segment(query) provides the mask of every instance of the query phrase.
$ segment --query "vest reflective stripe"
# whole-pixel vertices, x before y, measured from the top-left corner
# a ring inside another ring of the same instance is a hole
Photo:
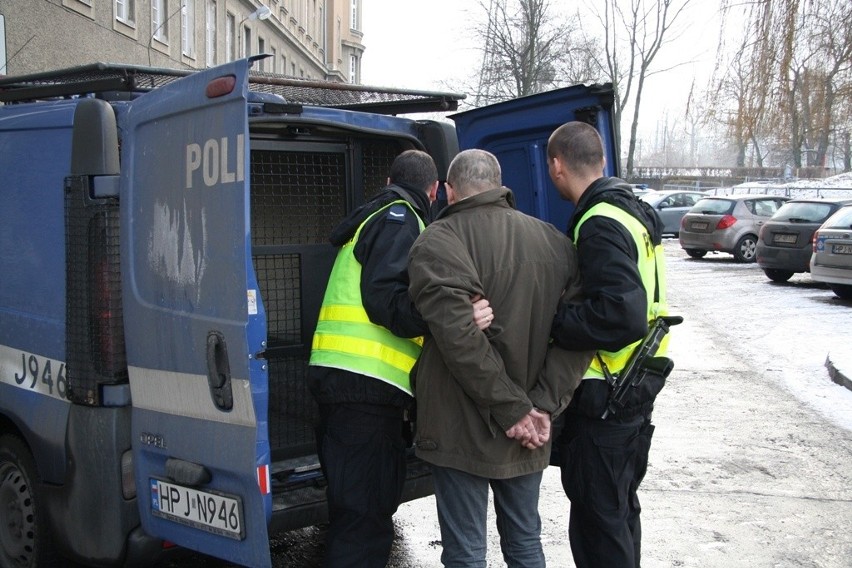
[[[636,244],[639,257],[638,266],[641,279],[646,292],[649,323],[659,316],[668,314],[665,294],[666,284],[664,264],[657,266],[656,259],[658,254],[662,259],[664,254],[662,245],[653,246],[651,237],[646,228],[640,221],[622,209],[611,204],[602,202],[590,208],[579,221],[574,231],[574,240],[577,241],[581,225],[591,217],[596,215],[603,216],[616,220],[626,228]],[[641,341],[640,339],[616,352],[599,350],[598,353],[604,361],[611,374],[619,373],[625,366],[631,354]],[[600,363],[596,356],[585,374],[585,378],[594,378],[603,379],[604,375]],[[667,352],[668,334],[663,339],[656,354],[661,357]],[[657,285],[659,289],[657,301],[653,298]]]
[[[420,231],[424,229],[424,223],[405,200],[397,200],[373,213],[358,227],[353,238],[342,246],[335,260],[325,294],[312,344],[310,364],[341,369],[365,375],[384,381],[412,395],[409,376],[410,371],[420,354],[423,338],[399,338],[384,327],[371,322],[363,306],[360,286],[362,267],[354,255],[354,249],[363,228],[372,218],[396,204],[403,204],[409,208],[418,220]]]

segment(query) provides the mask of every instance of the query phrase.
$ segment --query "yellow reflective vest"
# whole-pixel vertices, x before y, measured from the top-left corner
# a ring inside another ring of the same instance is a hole
[[[655,246],[645,225],[632,215],[620,208],[609,203],[601,202],[591,207],[582,217],[574,229],[574,241],[577,242],[581,225],[591,217],[597,215],[614,219],[623,225],[628,231],[636,244],[638,255],[638,268],[647,296],[648,322],[652,322],[657,316],[668,315],[666,299],[665,264],[656,260],[663,259],[664,252],[661,244]],[[598,354],[604,362],[610,373],[616,374],[624,368],[631,354],[641,341],[641,339],[615,352],[599,350]],[[595,357],[583,378],[603,379],[604,375],[599,359]],[[667,352],[668,336],[665,336],[656,354],[662,356]]]
[[[349,241],[342,246],[338,253],[330,275],[313,339],[310,365],[314,365],[341,369],[375,378],[395,386],[412,395],[409,374],[420,353],[423,341],[422,337],[409,339],[397,337],[386,328],[371,322],[363,306],[361,294],[361,279],[362,267],[353,253],[362,229],[374,217],[396,204],[404,204],[416,215],[421,233],[425,226],[410,204],[404,200],[398,200],[388,204],[367,217]]]

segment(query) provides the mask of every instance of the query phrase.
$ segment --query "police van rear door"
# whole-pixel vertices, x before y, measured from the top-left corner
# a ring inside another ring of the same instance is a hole
[[[449,116],[455,121],[460,149],[477,148],[487,150],[496,155],[501,164],[503,183],[513,190],[519,210],[564,228],[574,206],[560,198],[549,177],[546,156],[546,144],[551,133],[563,123],[575,120],[585,121],[596,127],[604,141],[607,163],[605,176],[619,175],[619,155],[612,118],[613,93],[610,84],[604,85],[577,85],[519,98]]]
[[[242,60],[191,75],[143,95],[132,103],[122,138],[121,216],[122,270],[127,352],[133,407],[134,470],[143,528],[147,533],[212,556],[252,566],[270,566],[267,524],[271,511],[268,470],[270,458],[267,430],[267,370],[263,360],[254,355],[264,351],[266,324],[250,253],[247,90],[249,61]]]

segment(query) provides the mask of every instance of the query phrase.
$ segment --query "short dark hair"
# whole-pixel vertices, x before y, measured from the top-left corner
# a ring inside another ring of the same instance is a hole
[[[602,139],[596,129],[587,123],[576,121],[572,121],[559,126],[551,135],[547,145],[547,154],[549,159],[558,157],[567,168],[574,170],[598,169],[604,159],[604,152]]]
[[[431,156],[425,152],[418,150],[406,150],[397,156],[391,166],[389,176],[391,183],[405,185],[425,192],[439,179],[435,163]]]

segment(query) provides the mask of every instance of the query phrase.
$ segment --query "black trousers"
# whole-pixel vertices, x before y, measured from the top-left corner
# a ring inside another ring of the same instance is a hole
[[[317,430],[317,440],[320,462],[328,484],[327,491],[329,518],[330,523],[327,535],[325,566],[329,568],[354,567],[384,568],[388,561],[394,536],[392,517],[399,505],[406,476],[405,447],[402,410],[388,407],[342,404],[320,404],[320,423]]]
[[[569,539],[576,568],[639,568],[641,541],[640,505],[637,490],[647,470],[648,458],[654,427],[651,423],[650,412],[629,417],[610,417],[606,421],[569,411],[563,416],[564,426],[557,441],[563,488],[571,503],[569,521]]]

